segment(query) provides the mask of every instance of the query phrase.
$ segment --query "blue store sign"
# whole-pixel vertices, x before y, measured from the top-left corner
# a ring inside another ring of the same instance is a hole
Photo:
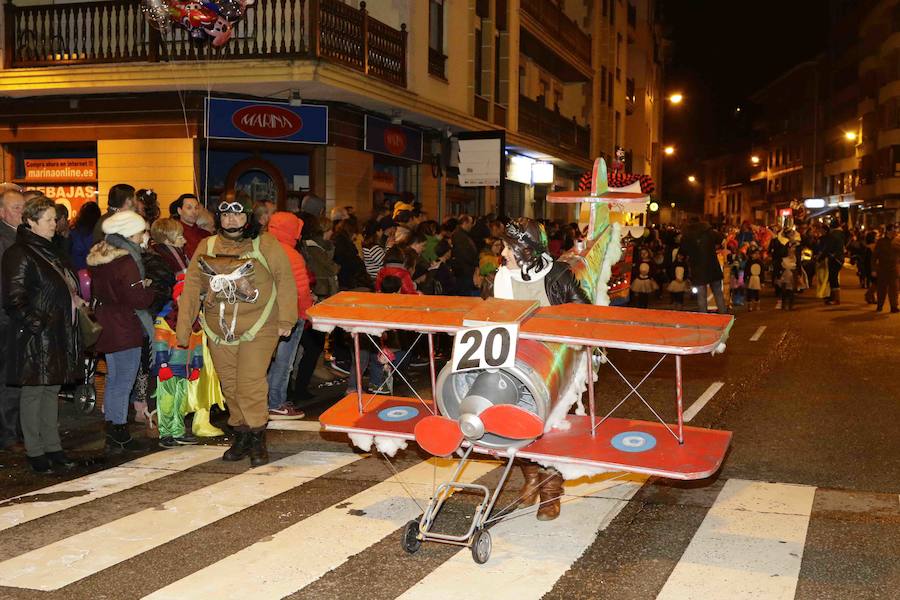
[[[394,124],[387,120],[365,115],[365,126],[364,149],[368,151],[406,159],[421,163],[423,150],[422,146],[423,142],[422,133],[418,130],[404,126]]]
[[[210,98],[207,103],[206,118],[206,134],[208,138],[322,144],[328,144],[328,106],[308,105],[293,106],[283,103],[214,98]]]

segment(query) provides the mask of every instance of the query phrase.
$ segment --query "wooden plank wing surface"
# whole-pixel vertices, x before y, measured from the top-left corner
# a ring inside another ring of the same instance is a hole
[[[345,290],[311,307],[308,312],[314,326],[321,327],[338,326],[347,329],[385,330],[396,329],[423,332],[454,332],[462,328],[465,315],[483,302],[479,297],[464,297],[386,294],[367,292],[350,292]]]
[[[540,308],[520,325],[520,338],[589,346],[686,355],[718,351],[727,338],[734,319],[729,315],[707,314],[687,312],[599,306],[582,304],[567,304]]]

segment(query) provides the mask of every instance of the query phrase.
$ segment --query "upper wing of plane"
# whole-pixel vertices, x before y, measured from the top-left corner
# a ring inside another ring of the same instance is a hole
[[[697,313],[570,304],[539,308],[536,302],[494,299],[483,300],[471,297],[420,296],[363,292],[342,292],[308,309],[314,326],[321,328],[338,326],[346,329],[366,332],[393,329],[427,332],[455,333],[463,328],[494,323],[518,323],[520,338],[575,345],[634,350],[684,355],[721,351],[734,319],[729,315],[708,315]]]

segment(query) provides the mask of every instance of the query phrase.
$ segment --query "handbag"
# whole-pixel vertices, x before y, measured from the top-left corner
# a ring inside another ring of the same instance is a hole
[[[87,349],[95,345],[102,333],[103,327],[95,318],[92,309],[86,304],[81,304],[76,309],[77,330],[82,343],[82,348]],[[77,292],[73,283],[60,268],[51,261],[36,252],[34,254],[42,259],[57,272],[63,280],[67,287],[73,300],[80,297]]]
[[[77,319],[78,331],[82,342],[83,348],[87,349],[95,345],[99,338],[103,330],[103,326],[95,319],[92,309],[87,305],[81,305],[76,308],[77,314]]]

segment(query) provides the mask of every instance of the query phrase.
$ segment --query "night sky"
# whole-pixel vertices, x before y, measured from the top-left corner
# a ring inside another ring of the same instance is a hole
[[[665,177],[672,184],[691,173],[702,174],[701,160],[718,154],[731,146],[750,144],[740,127],[749,121],[747,97],[798,63],[813,57],[825,49],[828,18],[828,0],[663,0],[662,15],[670,45],[670,61],[666,68],[665,92],[680,91],[686,96],[680,107],[668,107],[664,119],[664,142],[678,148],[677,161],[666,158]],[[743,107],[740,114],[734,113],[737,106]]]

